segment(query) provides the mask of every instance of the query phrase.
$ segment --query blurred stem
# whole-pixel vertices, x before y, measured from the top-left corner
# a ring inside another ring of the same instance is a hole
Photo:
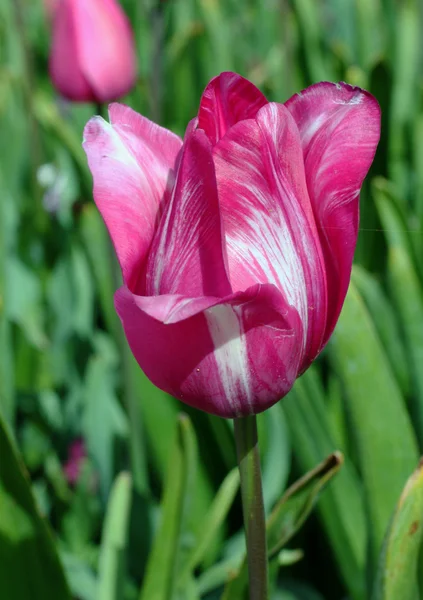
[[[104,118],[106,118],[107,110],[107,106],[104,104],[100,102],[95,104],[95,110],[96,116],[101,116]]]
[[[152,30],[152,41],[153,45],[152,52],[152,66],[151,89],[151,119],[157,123],[161,124],[163,99],[163,52],[164,28],[163,3],[159,0],[156,6],[152,8],[150,17]]]
[[[33,194],[34,206],[38,206],[41,201],[41,190],[37,180],[37,171],[42,162],[41,147],[38,125],[35,115],[33,95],[36,88],[33,75],[35,71],[34,68],[32,52],[28,42],[25,24],[25,14],[26,10],[24,6],[23,0],[14,0],[13,4],[15,13],[15,24],[22,46],[23,62],[22,85],[25,107],[27,113],[29,124],[30,167],[31,171],[31,185]],[[46,215],[44,209],[39,213],[41,220],[41,227],[42,229],[46,220]]]
[[[13,386],[14,388],[14,371],[13,356],[10,325],[7,315],[6,298],[6,267],[8,247],[7,246],[7,231],[6,204],[10,199],[7,193],[3,179],[1,169],[0,171],[0,358],[0,415],[10,427],[11,432],[13,430],[15,417],[15,400]]]
[[[238,464],[240,472],[244,525],[246,537],[247,557],[249,577],[249,594],[250,600],[268,600],[268,573],[266,531],[259,452],[256,415],[234,419],[234,427]]]

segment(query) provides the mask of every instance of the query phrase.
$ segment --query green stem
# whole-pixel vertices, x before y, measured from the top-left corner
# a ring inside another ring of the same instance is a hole
[[[234,419],[234,429],[238,462],[240,472],[243,513],[246,538],[247,556],[249,579],[249,594],[250,600],[268,600],[268,569],[266,531],[259,452],[258,443],[256,415]]]
[[[104,104],[100,102],[96,102],[98,103],[95,103],[95,112],[96,116],[100,116],[106,119],[107,121],[107,105]]]
[[[21,43],[23,60],[22,67],[22,90],[24,103],[28,121],[29,131],[30,180],[31,180],[32,196],[31,200],[34,212],[36,225],[42,233],[45,231],[48,219],[47,214],[42,205],[42,192],[37,180],[37,172],[43,161],[41,139],[37,119],[35,115],[34,104],[34,91],[36,88],[34,81],[34,76],[35,70],[33,53],[30,45],[28,39],[25,17],[27,13],[27,9],[23,0],[15,0],[13,3],[15,14],[15,26]]]

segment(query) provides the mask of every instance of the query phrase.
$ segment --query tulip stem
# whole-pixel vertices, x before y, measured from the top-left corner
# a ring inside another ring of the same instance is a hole
[[[268,600],[268,570],[267,553],[266,530],[259,454],[256,415],[234,419],[234,427],[238,464],[240,473],[243,514],[246,538],[247,556],[249,579],[249,594],[250,600]]]

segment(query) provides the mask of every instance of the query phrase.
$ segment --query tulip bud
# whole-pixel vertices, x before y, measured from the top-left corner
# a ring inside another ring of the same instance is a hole
[[[50,75],[55,86],[64,97],[74,101],[103,103],[117,98],[127,93],[135,85],[136,75],[136,61],[133,34],[128,20],[118,3],[114,0],[60,0],[54,10],[52,45],[50,57]]]

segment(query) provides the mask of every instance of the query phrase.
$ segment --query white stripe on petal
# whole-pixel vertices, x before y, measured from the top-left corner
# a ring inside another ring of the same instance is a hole
[[[251,405],[252,395],[249,377],[249,365],[246,344],[241,319],[236,313],[236,308],[229,305],[219,305],[204,311],[212,340],[215,347],[214,354],[219,374],[226,397],[234,413],[241,414],[240,407],[244,404],[243,414],[245,414],[245,402]]]

